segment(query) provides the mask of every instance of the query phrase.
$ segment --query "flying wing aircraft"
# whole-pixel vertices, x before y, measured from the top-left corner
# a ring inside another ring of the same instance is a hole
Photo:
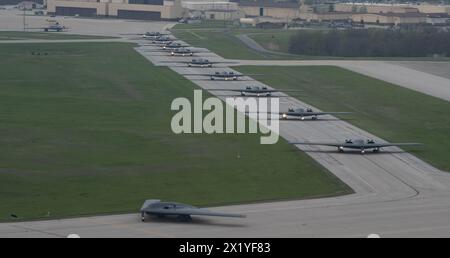
[[[171,37],[167,35],[163,35],[155,38],[147,38],[152,41],[151,42],[151,43],[156,44],[167,44],[176,40]]]
[[[168,42],[164,42],[160,44],[151,44],[149,45],[143,44],[140,46],[156,46],[161,47],[162,50],[160,50],[154,49],[150,50],[146,50],[146,52],[160,52],[163,50],[166,51],[171,51],[176,49],[189,47],[189,45],[186,45],[178,42],[172,41]]]
[[[120,34],[123,35],[127,35],[140,36],[141,38],[148,39],[155,39],[162,36],[167,35],[169,35],[164,33],[158,32],[146,32],[144,33],[137,33],[139,34],[134,33],[130,33]]]
[[[176,49],[189,47],[189,45],[181,44],[183,43],[173,42],[169,42],[169,43],[162,46],[163,49],[166,50]]]
[[[233,72],[225,71],[219,71],[221,72],[217,72],[205,74],[183,74],[185,75],[189,75],[206,76],[210,77],[210,80],[218,80],[231,81],[235,81],[239,79],[240,77],[249,76],[259,76],[263,74],[241,74]]]
[[[290,142],[291,144],[298,145],[317,145],[324,146],[337,147],[339,152],[344,152],[344,149],[355,149],[360,150],[361,154],[363,154],[368,150],[373,150],[374,153],[378,153],[382,147],[401,146],[418,146],[423,144],[417,143],[378,143],[373,140],[356,139],[352,140],[348,139],[343,142],[339,143],[315,142]]]
[[[311,117],[312,120],[317,120],[318,116],[327,115],[336,115],[351,114],[351,112],[315,112],[310,108],[299,108],[293,109],[295,108],[288,108],[290,109],[286,112],[281,112],[279,113],[282,119],[287,119],[291,116],[294,117],[298,117],[302,120],[304,120],[306,116],[307,117]]]
[[[188,48],[176,48],[178,49],[173,49],[170,53],[171,56],[192,56],[194,55],[194,51]]]
[[[164,35],[168,35],[166,34],[164,34],[160,32],[147,32],[143,34],[140,34],[140,36],[142,36],[144,38],[155,38],[155,39]]]
[[[141,211],[141,220],[144,221],[147,215],[151,216],[155,216],[159,218],[169,217],[169,216],[178,218],[181,221],[187,222],[192,220],[191,216],[195,215],[198,216],[212,216],[223,217],[244,218],[247,216],[239,214],[234,214],[215,212],[205,209],[198,208],[194,206],[172,202],[162,202],[159,200],[146,200],[142,206]]]
[[[255,95],[258,97],[262,96],[271,97],[273,93],[278,92],[300,92],[297,90],[286,90],[276,89],[272,90],[267,88],[268,87],[253,86],[249,86],[243,89],[209,89],[209,91],[225,91],[240,92],[241,96]]]
[[[31,28],[26,28],[29,30],[42,30],[46,32],[55,31],[53,32],[58,32],[67,31],[69,28],[62,25],[58,22],[53,20],[48,20],[49,24],[49,25],[45,27]]]
[[[203,58],[195,58],[190,61],[165,61],[161,63],[182,63],[187,64],[188,67],[192,67],[209,68],[213,67],[214,64],[218,64],[222,63],[226,64],[227,63],[234,63],[236,62],[218,61],[211,61],[207,59]]]
[[[203,51],[194,50],[189,48],[175,48],[177,49],[173,49],[170,53],[171,56],[192,56],[196,53],[203,53]]]

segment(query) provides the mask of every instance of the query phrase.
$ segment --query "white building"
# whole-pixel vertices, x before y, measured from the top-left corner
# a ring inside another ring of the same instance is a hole
[[[243,17],[245,15],[240,12],[237,3],[231,2],[224,0],[219,1],[205,0],[190,0],[182,2],[182,6],[185,10],[185,16],[192,18],[200,18],[214,20],[235,20]]]

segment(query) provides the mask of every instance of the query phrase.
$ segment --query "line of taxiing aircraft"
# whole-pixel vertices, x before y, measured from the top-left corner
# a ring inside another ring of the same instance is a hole
[[[358,149],[363,155],[369,149],[376,153],[383,147],[398,146],[416,146],[422,144],[416,143],[378,143],[370,139],[360,139],[348,140],[341,142],[334,143],[306,142],[292,142],[292,144],[301,145],[319,145],[337,147],[339,152],[344,152],[344,149]],[[189,45],[182,43],[176,42],[176,39],[167,34],[156,32],[148,32],[140,36],[150,41],[152,45],[160,46],[164,50],[169,50],[171,56],[192,56],[196,53],[200,53],[200,51],[196,51],[189,48]],[[288,110],[279,113],[281,119],[288,120],[291,118],[299,118],[299,120],[304,120],[309,117],[313,120],[317,120],[319,116],[328,115],[344,115],[351,114],[351,112],[317,112],[309,108],[297,107],[299,108],[289,108]],[[206,89],[209,91],[223,91],[238,92],[242,96],[271,97],[274,92],[300,92],[296,90],[282,89],[277,90],[259,86],[249,86],[239,89],[231,89],[227,88],[221,89]],[[243,80],[242,77],[251,76],[264,76],[261,74],[242,74],[231,71],[217,71],[210,73],[201,73],[183,74],[186,76],[204,76],[208,78],[212,81],[218,80],[227,81],[232,81]],[[194,58],[189,61],[167,61],[167,63],[184,63],[189,67],[212,68],[214,64],[223,63],[235,63],[233,62],[213,62],[205,58]]]
[[[240,218],[244,218],[247,216],[240,214],[233,214],[217,212],[199,208],[190,205],[173,202],[162,202],[159,200],[146,200],[140,209],[142,222],[148,216],[154,216],[158,218],[175,217],[180,221],[188,222],[192,220],[191,216],[214,216]],[[345,149],[359,150],[360,154],[365,154],[367,150],[372,150],[374,154],[380,152],[381,148],[395,146],[417,146],[423,144],[417,143],[395,143],[377,142],[371,139],[347,139],[341,142],[322,142],[294,141],[289,143],[296,145],[306,145],[311,146],[315,145],[326,146],[337,148],[338,152],[343,153]],[[191,49],[189,46],[183,43],[176,42],[176,39],[167,34],[156,32],[149,32],[139,35],[143,38],[149,41],[151,45],[161,47],[161,50],[147,50],[153,52],[169,51],[169,56],[193,56],[201,51]],[[309,108],[290,108],[286,111],[277,113],[283,121],[292,118],[297,118],[302,121],[309,117],[313,120],[317,120],[319,116],[328,115],[344,115],[351,114],[351,112],[317,112]],[[206,89],[210,91],[223,91],[238,92],[242,96],[271,97],[274,92],[299,92],[298,90],[280,89],[277,90],[259,86],[248,86],[241,89],[231,89],[227,88],[219,89]],[[208,78],[212,81],[218,80],[225,81],[229,81],[246,80],[241,77],[258,76],[262,76],[262,74],[243,74],[230,71],[216,71],[211,73],[199,73],[183,74],[186,76],[203,76]],[[190,61],[167,61],[167,63],[184,63],[189,67],[212,68],[214,64],[221,63],[230,63],[228,62],[213,62],[204,58],[194,58]]]

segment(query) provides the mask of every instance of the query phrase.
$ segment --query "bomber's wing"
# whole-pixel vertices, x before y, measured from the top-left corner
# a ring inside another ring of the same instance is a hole
[[[368,144],[368,146],[377,147],[375,148],[390,147],[395,146],[399,147],[406,146],[421,146],[424,144],[420,143],[376,143],[372,144]]]
[[[314,116],[327,115],[342,115],[351,114],[351,112],[306,112],[304,113],[298,113],[301,114],[310,115]],[[291,112],[286,112],[287,113],[280,113],[283,114],[287,114]],[[296,113],[294,112],[292,112],[292,113]]]
[[[239,62],[225,61],[209,61],[209,63],[214,64],[236,64]]]
[[[168,209],[166,210],[162,209],[158,209],[155,213],[161,214],[164,215],[188,215],[207,216],[228,217],[241,218],[245,218],[246,216],[247,215],[226,213],[214,212],[206,209],[186,208],[181,208],[179,209]]]
[[[148,49],[144,50],[141,51],[145,52],[170,52],[169,50],[165,49]]]
[[[219,77],[220,76],[224,76],[224,74],[220,74],[202,73],[193,73],[191,74],[183,74],[181,75],[190,76],[211,76],[215,77],[215,76]],[[263,74],[228,74],[227,76],[232,77],[236,77],[253,76],[263,76]]]
[[[337,143],[321,142],[289,142],[290,144],[299,145],[315,145],[324,146],[339,147],[343,145],[342,143]]]
[[[25,29],[32,30],[39,30],[49,28],[47,27],[28,27]]]
[[[265,90],[268,92],[303,92],[303,90],[299,90],[285,89],[274,89],[272,90]]]
[[[158,63],[176,63],[185,64],[189,64],[193,62],[191,61],[161,61]]]
[[[159,200],[153,199],[155,200],[146,200],[142,206],[140,210],[142,212],[146,210],[149,206],[155,203],[159,203],[161,201]]]
[[[211,91],[229,91],[236,92],[240,92],[251,91],[247,89],[206,89],[204,90]]]

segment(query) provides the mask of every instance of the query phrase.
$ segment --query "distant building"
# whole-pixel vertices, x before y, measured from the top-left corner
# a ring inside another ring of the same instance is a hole
[[[43,5],[33,1],[23,1],[17,4],[17,8],[20,10],[30,10],[43,8]]]
[[[414,6],[416,8],[421,12],[424,13],[429,14],[446,13],[450,15],[450,5],[436,5],[426,4],[423,4]]]
[[[383,13],[418,13],[419,9],[415,7],[412,7],[408,5],[381,4],[359,3],[339,3],[335,5],[335,11],[342,12],[365,13],[376,13],[374,14]]]
[[[97,16],[114,17],[125,19],[150,20],[173,20],[182,17],[183,8],[181,6],[181,0],[47,0],[47,10],[49,14],[52,14],[68,16],[84,16],[93,17]]]
[[[406,13],[417,12],[429,14],[436,13],[445,13],[450,14],[450,5],[435,5],[423,3],[421,4],[387,4],[365,3],[336,3],[335,6],[335,11],[342,12],[367,13]]]
[[[328,12],[326,13],[300,13],[299,18],[306,21],[311,22],[332,22],[347,21],[351,20],[352,14],[353,13],[347,12]]]
[[[415,12],[417,13],[377,13],[355,14],[352,15],[352,21],[355,23],[367,24],[384,25],[406,25],[426,23],[426,14]]]
[[[191,1],[183,1],[181,6],[185,9],[184,13],[184,17],[193,18],[199,18],[211,20],[238,20],[246,15],[240,11],[237,3],[223,0],[224,1],[215,1],[211,0],[199,1],[189,0]]]
[[[450,15],[446,13],[435,13],[431,14],[427,14],[426,19],[426,23],[436,26],[441,25],[445,25],[450,24]]]
[[[291,20],[297,18],[299,14],[299,10],[300,6],[299,3],[293,2],[278,2],[271,0],[242,0],[238,2],[239,8],[247,17],[269,17],[281,19],[286,20]]]
[[[309,5],[304,4],[300,7],[300,11],[299,16],[300,20],[304,20],[310,22],[336,22],[347,21],[351,20],[352,12],[348,11],[344,12],[345,11],[336,11],[335,9],[334,2],[329,4]]]

